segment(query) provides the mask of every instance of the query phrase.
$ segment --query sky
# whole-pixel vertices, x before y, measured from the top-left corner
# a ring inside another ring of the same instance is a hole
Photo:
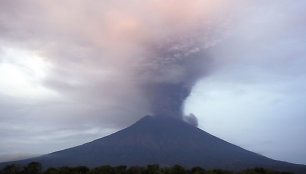
[[[239,146],[274,159],[295,163],[306,164],[306,106],[306,21],[306,0],[293,1],[289,0],[192,0],[149,0],[145,1],[135,0],[93,1],[77,0],[26,0],[0,0],[0,161],[4,161],[44,154],[79,145],[110,134],[128,126],[144,116],[149,114],[173,116],[185,120],[214,135]]]

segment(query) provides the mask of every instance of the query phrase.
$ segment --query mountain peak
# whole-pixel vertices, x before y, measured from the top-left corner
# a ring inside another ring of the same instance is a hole
[[[134,123],[134,124],[145,123],[149,123],[153,124],[151,123],[160,124],[188,124],[182,120],[178,119],[174,117],[171,117],[159,115],[154,116],[148,115],[146,116],[145,116]]]

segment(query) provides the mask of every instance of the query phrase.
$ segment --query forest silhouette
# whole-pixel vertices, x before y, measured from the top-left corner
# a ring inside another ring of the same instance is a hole
[[[93,168],[90,168],[86,166],[78,166],[74,167],[66,166],[56,167],[58,168],[51,167],[44,170],[39,162],[32,162],[24,166],[12,164],[6,166],[0,170],[0,174],[294,174],[290,172],[283,172],[271,170],[263,168],[256,168],[248,169],[237,171],[232,171],[220,169],[212,169],[206,170],[200,167],[185,168],[179,165],[175,165],[170,167],[161,167],[157,164],[153,164],[145,166],[124,166],[126,165],[114,166],[106,165]]]

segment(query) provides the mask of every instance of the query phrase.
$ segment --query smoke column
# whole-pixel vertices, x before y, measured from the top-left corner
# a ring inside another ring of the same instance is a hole
[[[210,71],[212,61],[209,54],[210,50],[219,42],[227,22],[227,13],[233,10],[239,0],[228,1],[224,0],[197,0],[193,1],[185,0],[176,1],[172,0],[157,0],[137,1],[133,0],[99,1],[94,1],[90,3],[86,1],[77,1],[67,0],[63,6],[60,0],[48,0],[44,1],[30,0],[25,3],[18,3],[5,0],[5,4],[10,8],[1,8],[0,17],[6,24],[2,38],[7,38],[8,45],[25,45],[25,49],[29,49],[38,54],[50,67],[46,76],[41,80],[42,85],[57,92],[60,96],[64,96],[71,101],[81,101],[76,108],[89,108],[91,114],[84,114],[101,120],[124,120],[135,119],[136,115],[151,114],[157,116],[170,117],[182,120],[196,120],[195,116],[185,119],[182,113],[184,102],[189,95],[194,84],[202,77]],[[8,18],[4,12],[17,12]],[[23,32],[16,23],[20,23],[24,30],[29,32]],[[197,121],[186,121],[195,125]],[[22,11],[10,10],[9,9],[19,9]]]
[[[140,76],[142,76],[141,85],[144,94],[148,100],[152,114],[156,116],[168,117],[183,120],[197,127],[197,120],[194,115],[188,116],[183,116],[183,105],[185,100],[189,95],[193,86],[198,79],[202,77],[209,68],[210,60],[207,53],[207,48],[205,48],[201,36],[197,35],[188,35],[184,37],[177,37],[173,39],[169,39],[164,43],[154,46],[150,45],[149,55],[142,64]]]

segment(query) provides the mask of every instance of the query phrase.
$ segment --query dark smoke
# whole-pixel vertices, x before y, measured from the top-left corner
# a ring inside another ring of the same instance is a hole
[[[208,68],[209,61],[209,57],[206,50],[198,37],[184,37],[179,39],[168,40],[166,43],[155,46],[151,46],[151,57],[147,58],[148,66],[143,67],[141,74],[146,79],[142,87],[145,95],[149,101],[152,114],[156,116],[170,117],[182,120],[184,120],[183,109],[183,105],[185,100],[189,95],[193,86],[199,78],[200,78],[204,75]],[[190,118],[188,116],[187,122],[191,123],[190,120],[197,120],[193,114]],[[192,125],[197,126],[197,121],[193,121]]]
[[[191,88],[187,86],[183,83],[174,83],[174,84],[164,82],[166,83],[148,84],[152,86],[148,86],[146,90],[148,94],[147,94],[149,101],[150,99],[151,107],[151,111],[152,111],[154,115],[160,116],[164,116],[182,119],[182,107],[185,99],[189,96]]]

